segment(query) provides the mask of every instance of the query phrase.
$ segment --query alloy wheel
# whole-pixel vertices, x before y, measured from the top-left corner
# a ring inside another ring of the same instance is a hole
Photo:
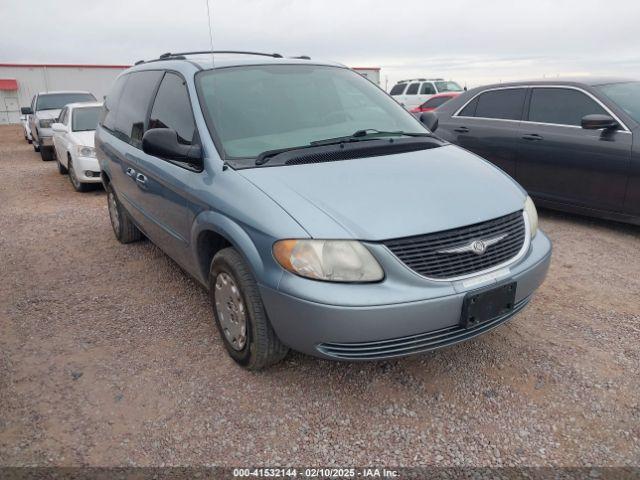
[[[247,317],[246,308],[239,289],[235,281],[231,275],[225,272],[221,272],[216,279],[214,296],[216,312],[222,329],[227,340],[233,349],[239,351],[245,347],[247,339]]]

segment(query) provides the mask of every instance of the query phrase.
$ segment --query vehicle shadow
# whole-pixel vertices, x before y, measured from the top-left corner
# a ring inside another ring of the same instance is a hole
[[[545,222],[568,222],[576,226],[591,228],[595,227],[609,229],[617,232],[631,234],[636,234],[640,233],[640,225],[636,225],[613,220],[602,219],[573,213],[558,211],[540,207],[538,213],[543,229]]]

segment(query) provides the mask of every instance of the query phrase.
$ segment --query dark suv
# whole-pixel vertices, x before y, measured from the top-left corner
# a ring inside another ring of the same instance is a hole
[[[448,102],[438,110],[439,124],[437,134],[444,139],[461,146],[489,160],[516,179],[540,205],[563,210],[638,224],[640,219],[640,82],[620,79],[581,78],[573,80],[554,80],[512,83],[486,86],[471,90]]]

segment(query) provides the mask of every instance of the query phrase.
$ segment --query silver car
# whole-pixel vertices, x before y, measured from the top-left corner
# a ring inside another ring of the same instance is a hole
[[[30,107],[21,107],[21,114],[27,116],[28,131],[30,132],[33,147],[36,152],[40,152],[43,161],[53,160],[55,156],[53,141],[53,131],[51,127],[57,120],[61,110],[67,103],[82,102],[88,102],[96,100],[92,93],[80,91],[53,91],[51,92],[41,92],[36,94],[33,98]]]
[[[95,141],[114,234],[122,244],[148,237],[209,290],[214,319],[230,357],[247,368],[259,369],[283,359],[289,348],[330,360],[375,360],[419,353],[468,340],[499,326],[525,308],[547,273],[552,244],[538,226],[536,207],[516,181],[485,160],[437,137],[380,88],[343,65],[274,54],[209,52],[205,55],[165,54],[160,59],[139,63],[119,76],[107,98]]]

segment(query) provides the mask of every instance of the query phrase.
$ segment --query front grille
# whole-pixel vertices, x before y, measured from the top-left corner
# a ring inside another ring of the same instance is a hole
[[[502,217],[468,226],[440,232],[385,241],[384,245],[407,266],[417,273],[428,278],[445,279],[468,275],[488,269],[506,262],[516,256],[522,248],[525,241],[525,225],[522,210]],[[441,251],[468,245],[477,240],[489,240],[503,235],[507,235],[495,244],[488,246],[483,254],[479,255],[471,251],[452,253],[445,253]]]
[[[525,307],[529,301],[530,296],[516,303],[512,311],[502,316],[491,319],[467,329],[457,325],[426,333],[387,340],[358,343],[322,343],[317,346],[318,351],[324,354],[338,359],[361,360],[371,360],[388,358],[426,352],[465,341],[482,334],[504,323]]]

